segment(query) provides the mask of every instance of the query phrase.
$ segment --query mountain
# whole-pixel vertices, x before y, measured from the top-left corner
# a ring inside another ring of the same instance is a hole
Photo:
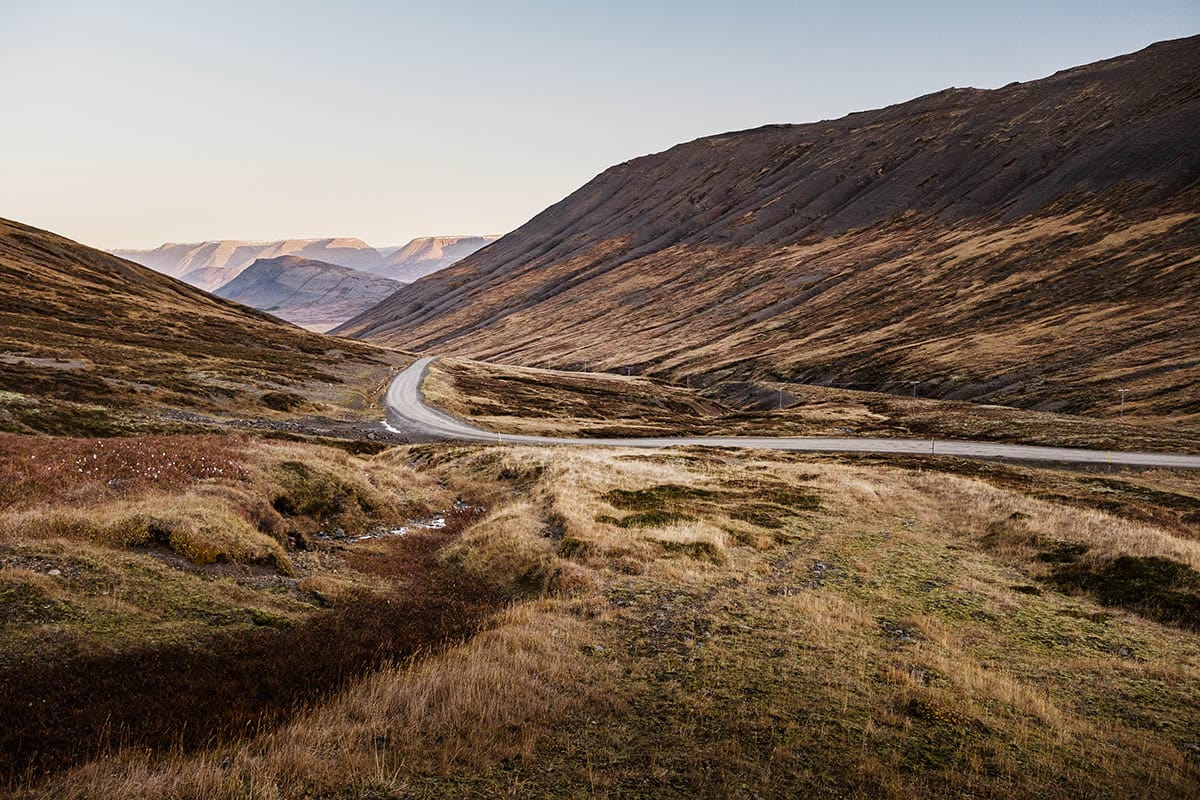
[[[457,264],[418,281],[334,331],[374,341],[537,366],[624,370],[703,382],[763,379],[821,383],[1060,410],[1117,414],[1118,389],[1127,389],[1130,408],[1144,414],[1200,416],[1200,38],[1195,37],[1156,44],[1139,52],[993,90],[950,89],[886,108],[805,125],[780,125],[704,138],[612,167],[511,234]]]
[[[117,257],[18,222],[0,220],[0,430],[60,432],[122,431],[114,420],[132,408],[159,412],[166,408],[236,413],[262,409],[263,397],[276,393],[328,394],[330,386],[361,379],[363,369],[387,374],[387,354],[371,346],[314,334]]]
[[[499,238],[495,236],[436,236],[418,238],[399,248],[390,248],[381,265],[371,271],[400,281],[411,282],[448,266],[474,253]]]
[[[186,244],[166,244],[151,250],[114,250],[114,254],[172,276],[207,290],[215,289],[234,278],[257,259],[293,255],[346,267],[367,270],[379,267],[383,262],[379,252],[362,241],[354,238],[327,238],[323,239],[298,239],[269,242],[253,242],[225,240]]]
[[[282,256],[274,258],[257,260],[232,280],[215,291],[216,295],[263,311],[313,330],[327,330],[385,299],[405,284],[371,273],[295,256]]]
[[[358,239],[351,238],[282,240],[274,242],[254,242],[222,240],[188,244],[166,244],[151,250],[113,250],[114,254],[172,276],[209,291],[217,289],[235,278],[255,261],[288,255],[374,273],[397,281],[410,282],[461,260],[498,238],[494,236],[436,236],[418,238],[401,247],[385,248],[387,255]]]

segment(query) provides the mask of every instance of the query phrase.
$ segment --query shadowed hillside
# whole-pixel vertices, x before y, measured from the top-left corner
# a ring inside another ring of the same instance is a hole
[[[634,371],[672,378],[785,380],[910,393],[1009,404],[1041,409],[1116,414],[1119,388],[1128,388],[1128,411],[1143,416],[1200,415],[1200,360],[1193,346],[1200,336],[1200,39],[1192,37],[999,90],[950,89],[895,106],[815,124],[778,126],[705,138],[613,167],[518,230],[456,265],[419,281],[335,331],[382,342],[532,365]]]
[[[232,280],[215,291],[217,295],[258,309],[313,330],[321,331],[335,326],[388,297],[402,286],[401,282],[364,271],[294,256],[283,256],[275,258],[258,260]]]
[[[262,399],[317,391],[330,393],[345,380],[370,372],[387,373],[386,352],[363,344],[328,339],[219,298],[119,258],[20,223],[0,220],[0,430],[60,432],[84,430],[108,430],[105,413],[110,409],[175,408],[237,412],[250,408],[263,411]]]

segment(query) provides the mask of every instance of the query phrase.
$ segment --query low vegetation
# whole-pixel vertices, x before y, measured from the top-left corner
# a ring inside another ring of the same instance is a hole
[[[20,223],[0,220],[0,432],[103,436],[211,430],[213,421],[250,416],[276,420],[299,413],[345,420],[374,416],[378,391],[395,367],[408,361],[402,354],[354,342],[320,336],[216,297],[116,257]]]
[[[400,291],[343,327],[351,335],[398,346],[530,366],[650,375],[672,381],[817,383],[906,394],[915,381],[924,396],[1112,418],[1123,403],[1134,417],[1200,422],[1200,367],[1194,343],[1200,339],[1200,149],[1191,137],[1200,102],[1190,89],[1200,82],[1200,51],[1194,38],[1158,43],[1142,51],[992,90],[950,89],[879,109],[808,124],[771,126],[701,138],[613,166],[491,246]]]
[[[407,353],[311,333],[47,232],[0,219],[0,794],[22,799],[234,800],[524,797],[1165,798],[1200,797],[1200,473],[1072,469],[913,456],[788,453],[716,448],[623,449],[408,442],[378,425],[378,397]],[[430,403],[495,431],[598,437],[688,433],[973,438],[1113,449],[1199,450],[1200,197],[1189,114],[1197,108],[1197,40],[1178,40],[1130,56],[990,92],[954,89],[846,119],[714,136],[619,165],[486,250],[407,287],[341,328],[359,337],[527,364],[518,369],[449,358],[435,363],[425,389]],[[608,371],[551,372],[532,365]]]
[[[191,749],[260,729],[381,663],[466,636],[504,598],[496,592],[458,581],[437,555],[478,512],[454,506],[454,495],[386,456],[362,458],[327,448],[225,436],[181,436],[69,439],[0,435],[0,617],[5,645],[0,654],[0,744],[5,778],[57,768],[111,748]],[[387,533],[439,513],[444,527],[407,529],[402,540]]]
[[[1097,474],[941,460],[694,450],[646,451],[419,445],[364,458],[304,445],[196,437],[170,442],[175,464],[161,474],[178,495],[218,500],[279,547],[291,566],[236,554],[210,565],[161,543],[145,544],[52,527],[63,506],[118,506],[112,517],[142,518],[155,491],[148,485],[109,486],[106,442],[65,441],[58,468],[18,477],[30,498],[6,513],[3,538],[6,635],[28,664],[46,665],[67,640],[140,667],[137,644],[164,637],[190,652],[202,641],[262,642],[239,650],[237,663],[265,664],[263,704],[231,711],[222,728],[195,737],[133,717],[104,759],[75,751],[74,766],[18,778],[12,789],[28,797],[755,796],[1180,797],[1200,790],[1200,643],[1194,623],[1200,553],[1200,478],[1168,472]],[[440,509],[459,509],[445,530],[357,541],[353,536]],[[337,680],[312,674],[307,636],[321,640],[319,665],[341,670]],[[231,660],[202,663],[233,685],[249,686]],[[391,643],[369,658],[329,660],[377,638]],[[160,681],[188,697],[206,689],[172,671]],[[94,447],[103,469],[63,476]],[[313,691],[282,692],[280,675],[295,676]],[[176,605],[138,600],[169,585]],[[8,441],[17,456],[43,453],[24,439]],[[109,613],[141,623],[103,627]],[[219,506],[196,506],[185,517],[208,516]],[[306,659],[277,656],[285,643]]]
[[[423,389],[428,402],[490,430],[523,434],[598,437],[693,435],[897,436],[918,438],[973,439],[1101,449],[1200,452],[1200,426],[1151,418],[1130,422],[997,406],[899,396],[879,392],[780,382],[718,382],[672,385],[645,377],[523,368],[457,358],[442,358],[432,363]]]

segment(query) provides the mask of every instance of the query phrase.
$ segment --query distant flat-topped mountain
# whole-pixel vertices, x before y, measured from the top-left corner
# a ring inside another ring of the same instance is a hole
[[[272,242],[251,242],[231,240],[212,241],[189,244],[166,244],[151,250],[113,250],[114,254],[172,276],[210,291],[228,282],[258,259],[292,255],[356,269],[369,270],[379,267],[384,262],[379,252],[359,239],[351,238],[281,240]]]
[[[1127,389],[1128,405],[1143,414],[1200,415],[1200,36],[1156,44],[1143,51],[994,90],[950,89],[886,108],[813,124],[774,126],[704,138],[612,167],[511,234],[449,268],[419,280],[334,332],[408,347],[543,366],[635,371],[680,379],[777,379],[909,392],[1045,408],[1117,414],[1118,389]]]
[[[355,238],[297,239],[268,242],[221,240],[187,244],[168,243],[150,250],[124,249],[110,251],[114,254],[172,276],[210,292],[232,280],[257,260],[289,255],[353,269],[373,272],[384,277],[404,282],[410,282],[454,263],[496,240],[497,236],[434,236],[417,238],[402,247],[387,248],[388,255]]]
[[[216,295],[250,306],[316,331],[323,331],[336,326],[391,295],[405,284],[372,273],[295,256],[281,256],[274,258],[257,260],[228,283],[215,290]]]
[[[418,238],[399,248],[390,248],[381,265],[371,270],[387,277],[406,282],[411,282],[451,265],[472,254],[499,238],[495,236],[436,236]]]

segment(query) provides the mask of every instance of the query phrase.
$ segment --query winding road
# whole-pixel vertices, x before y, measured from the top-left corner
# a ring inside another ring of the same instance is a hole
[[[385,396],[386,425],[395,432],[443,440],[538,445],[575,445],[656,448],[683,446],[729,447],[794,451],[940,455],[975,458],[1131,466],[1200,469],[1200,456],[1179,454],[1127,452],[1022,445],[972,441],[884,438],[780,437],[743,437],[729,436],[621,438],[566,438],[505,434],[486,431],[425,405],[420,387],[433,357],[422,357],[398,374],[391,382]]]

